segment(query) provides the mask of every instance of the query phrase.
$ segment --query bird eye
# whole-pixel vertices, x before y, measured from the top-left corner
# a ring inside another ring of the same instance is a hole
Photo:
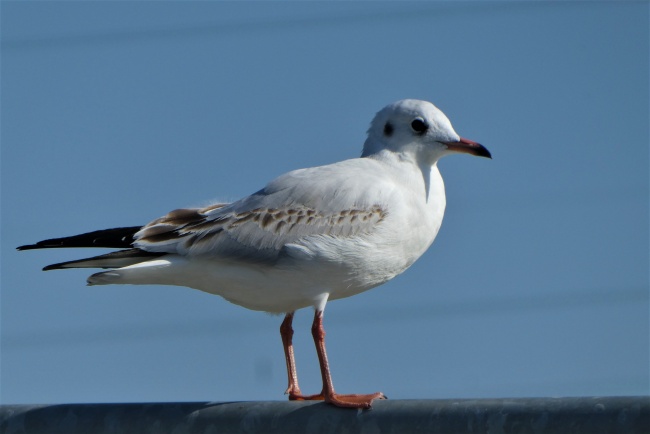
[[[394,129],[392,124],[389,122],[387,122],[384,127],[384,135],[388,137],[390,137],[393,133]]]
[[[424,120],[420,118],[415,118],[411,123],[411,127],[415,132],[419,134],[423,134],[427,131],[428,127],[428,125]]]

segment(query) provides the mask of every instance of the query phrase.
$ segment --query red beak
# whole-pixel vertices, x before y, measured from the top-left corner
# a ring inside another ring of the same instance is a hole
[[[461,137],[459,141],[455,142],[444,142],[448,149],[456,152],[465,153],[476,156],[491,158],[491,154],[485,147],[478,143],[471,140],[467,139]]]

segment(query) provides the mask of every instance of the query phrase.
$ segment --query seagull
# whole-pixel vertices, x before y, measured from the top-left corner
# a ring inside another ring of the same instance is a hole
[[[42,269],[95,268],[108,269],[89,276],[87,285],[144,284],[185,286],[221,296],[228,301],[249,309],[285,315],[280,330],[288,377],[288,400],[321,400],[339,407],[369,409],[374,399],[387,399],[381,392],[369,394],[339,394],[335,392],[326,352],[323,314],[327,302],[355,295],[387,282],[410,267],[431,245],[440,229],[446,204],[444,183],[436,164],[441,157],[456,153],[492,158],[490,152],[481,144],[458,136],[444,113],[430,102],[406,98],[386,106],[372,120],[360,157],[322,166],[291,171],[271,181],[261,190],[232,203],[215,203],[206,207],[177,209],[143,226],[123,227],[95,231],[74,236],[44,240],[32,245],[20,246],[18,250],[79,247],[117,248],[121,250],[88,258],[49,265]],[[315,310],[312,329],[323,382],[321,393],[304,395],[299,386],[292,340],[294,311],[309,307]]]

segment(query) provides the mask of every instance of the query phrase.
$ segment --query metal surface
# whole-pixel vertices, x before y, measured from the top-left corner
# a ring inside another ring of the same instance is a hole
[[[69,434],[82,433],[105,434],[112,433],[264,433],[453,433],[618,433],[650,433],[650,397],[583,397],[579,398],[565,398],[430,400],[398,400],[376,401],[369,411],[336,408],[321,402],[231,402],[34,405],[0,405],[0,434],[63,433]]]

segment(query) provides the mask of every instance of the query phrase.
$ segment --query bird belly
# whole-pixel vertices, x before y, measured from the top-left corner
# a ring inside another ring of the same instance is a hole
[[[354,295],[370,289],[387,281],[403,270],[387,270],[386,266],[370,267],[366,264],[326,261],[316,259],[309,261],[295,261],[290,258],[271,265],[231,263],[219,261],[201,268],[201,276],[180,284],[218,295],[233,303],[254,310],[276,313],[290,312],[299,309],[319,305],[323,299],[338,299]]]

